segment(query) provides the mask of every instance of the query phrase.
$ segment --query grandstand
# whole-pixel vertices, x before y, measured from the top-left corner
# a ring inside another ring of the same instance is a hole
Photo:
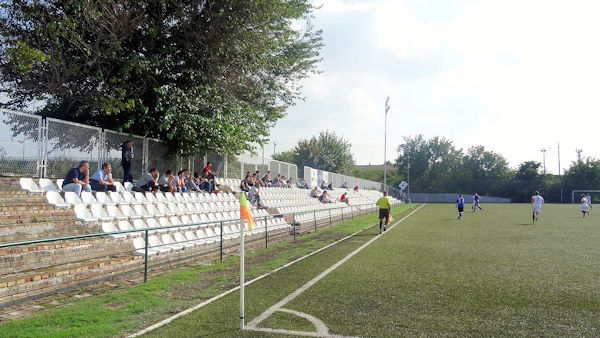
[[[0,182],[0,218],[3,224],[0,228],[3,243],[24,242],[20,245],[0,248],[0,267],[4,272],[0,278],[0,307],[144,271],[146,256],[149,268],[169,267],[182,262],[194,260],[207,260],[221,256],[226,248],[229,254],[236,252],[240,230],[238,179],[216,179],[221,193],[165,193],[147,194],[131,191],[132,186],[117,184],[118,193],[82,193],[80,198],[74,193],[60,191],[61,180],[2,177]],[[245,229],[245,240],[249,248],[264,246],[273,241],[291,240],[296,235],[311,232],[347,218],[373,211],[375,200],[381,196],[380,192],[366,190],[349,193],[350,205],[340,202],[341,189],[330,192],[334,203],[323,204],[309,196],[309,190],[294,188],[261,188],[262,200],[267,209],[251,208],[256,225],[252,231]],[[401,203],[392,198],[394,206]]]

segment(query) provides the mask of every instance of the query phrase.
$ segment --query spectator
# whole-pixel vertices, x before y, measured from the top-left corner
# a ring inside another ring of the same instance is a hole
[[[347,182],[344,182],[342,186],[342,188],[349,189],[348,184]]]
[[[304,180],[303,177],[302,179],[298,179],[297,186],[298,188],[305,189],[309,189],[308,185],[307,184]]]
[[[197,179],[195,178],[190,177],[186,176],[184,179],[184,184],[187,191],[193,191],[198,192],[200,189],[197,183]],[[199,173],[195,173],[196,177],[198,174]]]
[[[102,164],[102,168],[97,170],[90,178],[90,185],[92,190],[95,191],[105,192],[107,191],[116,192],[116,187],[112,178],[112,173],[111,175],[112,168],[110,163],[106,162]]]
[[[75,192],[79,197],[82,191],[91,192],[91,187],[89,184],[89,161],[81,161],[78,167],[72,169],[67,173],[63,182],[62,189],[65,191],[70,191]]]
[[[358,192],[359,188],[359,187],[360,186],[356,185],[353,190],[355,191],[353,192]]]
[[[174,185],[175,178],[172,172],[172,170],[167,170],[166,173],[161,176],[160,177],[157,182],[160,191],[173,193],[177,191]]]
[[[327,181],[323,180],[320,187],[322,190],[326,190],[327,188],[326,182]]]
[[[182,192],[182,193],[187,191],[185,184],[185,180],[184,171],[182,170],[183,171],[179,171],[176,178],[175,179],[175,183],[176,191],[178,192]]]
[[[245,177],[240,183],[240,190],[244,192],[249,192],[249,187],[247,183],[248,179],[248,177]]]
[[[327,191],[323,191],[322,195],[319,197],[319,201],[322,203],[332,203],[332,201],[328,198],[327,193]]]
[[[247,171],[245,178],[250,177],[251,176],[250,171]]]
[[[318,188],[318,187],[314,186],[316,187],[311,191],[310,196],[314,198],[318,198],[320,194],[320,192]]]
[[[206,178],[207,178],[209,182],[212,189],[216,188],[215,179],[218,176],[217,173],[213,172],[211,168],[212,164],[211,162],[207,162],[207,164],[205,168],[203,170],[203,175],[205,171],[207,174]]]
[[[287,178],[286,184],[288,188],[291,188],[293,183],[293,179],[291,176],[288,180]]]
[[[122,159],[121,164],[123,168],[124,172],[123,181],[123,186],[127,182],[133,183],[133,177],[131,172],[133,157],[132,147],[133,145],[132,140],[126,140],[121,144],[122,152]]]
[[[205,172],[198,178],[198,186],[201,191],[204,191],[210,193],[211,189],[211,185],[208,179],[208,174],[209,173]],[[197,172],[195,175],[196,176]]]
[[[272,181],[270,173],[270,171],[267,171],[263,177],[262,180],[265,185],[265,186],[270,187],[272,186]]]
[[[345,191],[340,198],[341,203],[342,202],[344,202],[348,205],[349,205],[349,201],[347,195],[347,194]]]
[[[149,192],[147,191],[156,192],[159,188],[157,183],[159,176],[158,170],[154,168],[150,168],[150,170],[146,173],[141,176],[135,187],[137,191]]]
[[[333,185],[332,187],[333,183],[331,181],[327,187],[328,190],[334,190]]]
[[[280,187],[280,178],[281,178],[280,174],[276,174],[278,175],[272,180],[272,186],[275,187]]]
[[[265,187],[266,185],[260,178],[260,171],[257,170],[254,174],[253,176],[256,183],[257,184],[262,187]]]
[[[256,201],[258,209],[259,208],[264,208],[260,200],[259,189],[259,185],[254,185],[250,190],[248,194],[248,198],[250,202],[250,203],[254,204]]]

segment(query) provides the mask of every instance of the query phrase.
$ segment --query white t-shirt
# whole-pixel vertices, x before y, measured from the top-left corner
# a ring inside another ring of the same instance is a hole
[[[537,195],[533,195],[535,196],[532,196],[533,204],[533,208],[537,208],[537,209],[541,208],[542,205],[544,200],[542,196]]]
[[[588,207],[589,201],[588,202],[587,198],[583,197],[581,200],[581,209],[582,211],[586,211]]]

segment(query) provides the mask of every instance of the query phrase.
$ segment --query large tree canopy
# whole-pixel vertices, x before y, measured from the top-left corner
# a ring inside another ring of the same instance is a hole
[[[322,40],[320,31],[313,28],[309,21],[315,8],[306,0],[145,0],[13,0],[0,5],[0,81],[10,100],[6,105],[17,109],[39,100],[45,103],[40,112],[44,115],[164,139],[180,150],[213,150],[223,153],[237,153],[250,149],[267,138],[269,129],[300,96],[299,80],[316,72]]]
[[[351,144],[344,138],[336,135],[335,132],[327,131],[321,131],[318,137],[313,137],[309,139],[300,140],[292,150],[278,154],[274,154],[273,159],[283,161],[293,162],[297,165],[301,174],[304,166],[308,166],[313,168],[341,174],[350,174],[354,164],[353,157],[351,151]]]

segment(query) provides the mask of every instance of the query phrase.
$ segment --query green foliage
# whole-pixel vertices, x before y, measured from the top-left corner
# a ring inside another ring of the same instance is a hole
[[[585,160],[573,162],[570,168],[568,169],[563,177],[563,184],[568,191],[576,189],[600,189],[600,160],[599,160],[589,158]]]
[[[283,161],[290,161],[298,166],[300,174],[305,166],[335,173],[346,174],[350,174],[354,163],[351,151],[351,145],[347,140],[331,131],[321,131],[318,137],[313,136],[312,138],[300,140],[294,148],[290,151],[274,155],[272,159]]]
[[[19,108],[34,100],[43,99],[46,104],[40,112],[44,115],[167,140],[172,148],[183,151],[208,149],[235,154],[248,150],[267,139],[269,129],[301,95],[298,81],[318,71],[319,51],[322,45],[321,32],[311,25],[312,12],[316,9],[306,0],[277,0],[261,1],[235,0],[213,1],[185,0],[148,1],[120,0],[58,0],[40,1],[14,0],[3,4],[0,13],[0,78],[10,99],[8,106]],[[294,30],[292,22],[303,24],[303,30]]]

